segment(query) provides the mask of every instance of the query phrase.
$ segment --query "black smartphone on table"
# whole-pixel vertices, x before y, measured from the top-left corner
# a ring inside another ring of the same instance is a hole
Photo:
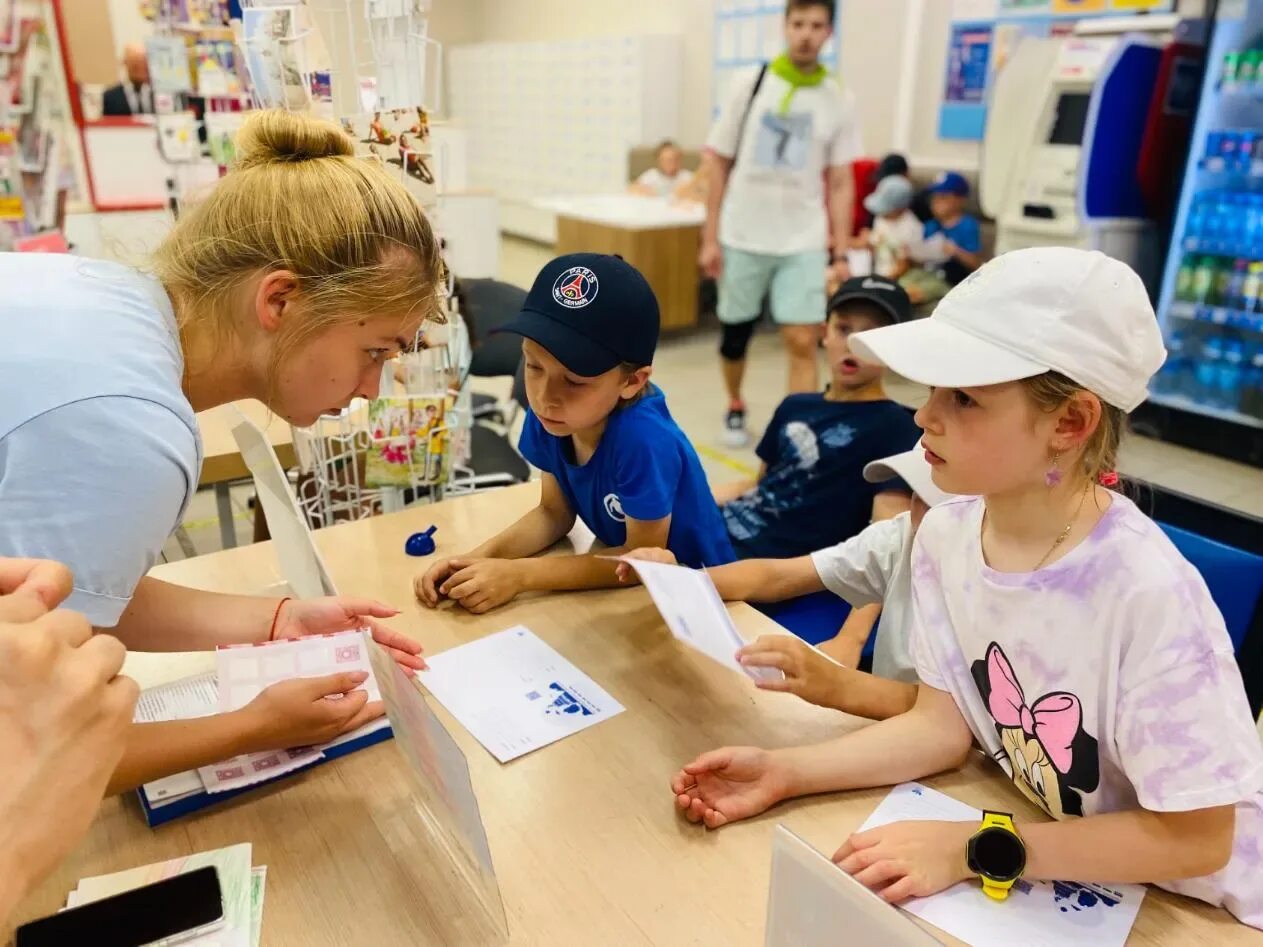
[[[66,947],[91,944],[95,947],[140,947],[175,944],[215,930],[224,925],[224,906],[217,868],[208,866],[125,892],[78,906],[21,926],[16,932],[15,947]]]

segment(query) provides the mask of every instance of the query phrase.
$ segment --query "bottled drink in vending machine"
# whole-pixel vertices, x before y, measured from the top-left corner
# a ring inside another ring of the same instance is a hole
[[[1263,262],[1257,260],[1250,263],[1247,269],[1247,273],[1242,292],[1241,309],[1248,313],[1254,313],[1259,311],[1263,293]]]
[[[1199,193],[1192,198],[1187,219],[1185,225],[1184,238],[1190,249],[1202,249],[1202,241],[1205,236],[1207,208],[1207,196],[1203,193]]]
[[[1219,365],[1222,355],[1221,343],[1217,336],[1212,336],[1202,344],[1201,357],[1195,368],[1195,381],[1190,395],[1195,400],[1212,405],[1216,405],[1219,388]]]
[[[1192,289],[1193,301],[1203,305],[1213,305],[1216,277],[1214,257],[1207,255],[1201,258],[1194,271]]]
[[[1247,273],[1248,261],[1243,258],[1237,258],[1233,262],[1227,283],[1227,287],[1220,304],[1233,309],[1243,308],[1244,289]]]
[[[1239,74],[1242,57],[1242,53],[1234,50],[1225,54],[1223,61],[1222,78],[1222,82],[1227,83],[1235,83]]]
[[[1175,330],[1167,341],[1168,356],[1153,383],[1156,392],[1167,395],[1178,395],[1185,394],[1188,387],[1188,376],[1191,366],[1186,351],[1184,333]]]
[[[1177,271],[1174,290],[1174,297],[1177,301],[1186,302],[1191,302],[1195,300],[1193,288],[1194,277],[1197,261],[1193,255],[1185,254]]]
[[[1232,169],[1242,173],[1249,173],[1252,164],[1255,148],[1258,142],[1258,133],[1252,129],[1245,129],[1237,133],[1237,147],[1234,164]]]
[[[1217,306],[1229,306],[1230,293],[1233,275],[1233,267],[1225,260],[1214,260],[1216,266],[1213,293],[1213,299],[1209,304]]]
[[[1244,352],[1244,344],[1238,340],[1230,340],[1223,346],[1223,356],[1219,366],[1218,390],[1216,401],[1220,407],[1234,411],[1238,409],[1242,398],[1242,383]]]
[[[1251,366],[1244,374],[1242,385],[1242,398],[1240,409],[1243,413],[1263,420],[1263,347],[1254,353]]]

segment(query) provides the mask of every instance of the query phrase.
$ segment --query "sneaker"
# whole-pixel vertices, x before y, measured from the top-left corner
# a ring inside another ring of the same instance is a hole
[[[746,413],[744,408],[731,408],[726,414],[723,431],[719,439],[723,445],[732,448],[741,448],[747,446],[750,442],[750,436],[746,426]]]

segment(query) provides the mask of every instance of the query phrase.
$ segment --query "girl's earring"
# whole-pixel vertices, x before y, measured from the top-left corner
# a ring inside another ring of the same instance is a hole
[[[1060,484],[1063,478],[1059,465],[1061,452],[1054,454],[1052,464],[1046,472],[1044,477],[1046,486],[1051,489]]]

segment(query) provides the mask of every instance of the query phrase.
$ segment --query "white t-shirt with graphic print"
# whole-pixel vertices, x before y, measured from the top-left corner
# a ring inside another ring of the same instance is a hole
[[[829,230],[824,184],[827,168],[848,165],[864,152],[852,95],[831,75],[818,86],[800,88],[793,94],[788,112],[782,116],[780,108],[790,84],[768,70],[752,104],[751,95],[760,67],[754,67],[734,77],[706,146],[725,158],[736,156],[736,163],[725,189],[718,236],[722,245],[746,252],[785,256],[827,250]],[[750,104],[743,136],[740,126]]]
[[[1163,888],[1225,907],[1246,924],[1263,929],[1263,751],[1224,623],[1202,579],[1157,526],[1124,497],[1117,495],[1091,534],[1063,558],[1033,573],[1000,573],[986,566],[981,549],[982,499],[961,497],[933,509],[923,520],[914,545],[912,651],[923,683],[950,692],[975,736],[1026,795],[1058,819],[1143,808],[1153,811],[1182,811],[1229,805],[1237,810],[1230,863],[1215,875],[1159,884]]]

